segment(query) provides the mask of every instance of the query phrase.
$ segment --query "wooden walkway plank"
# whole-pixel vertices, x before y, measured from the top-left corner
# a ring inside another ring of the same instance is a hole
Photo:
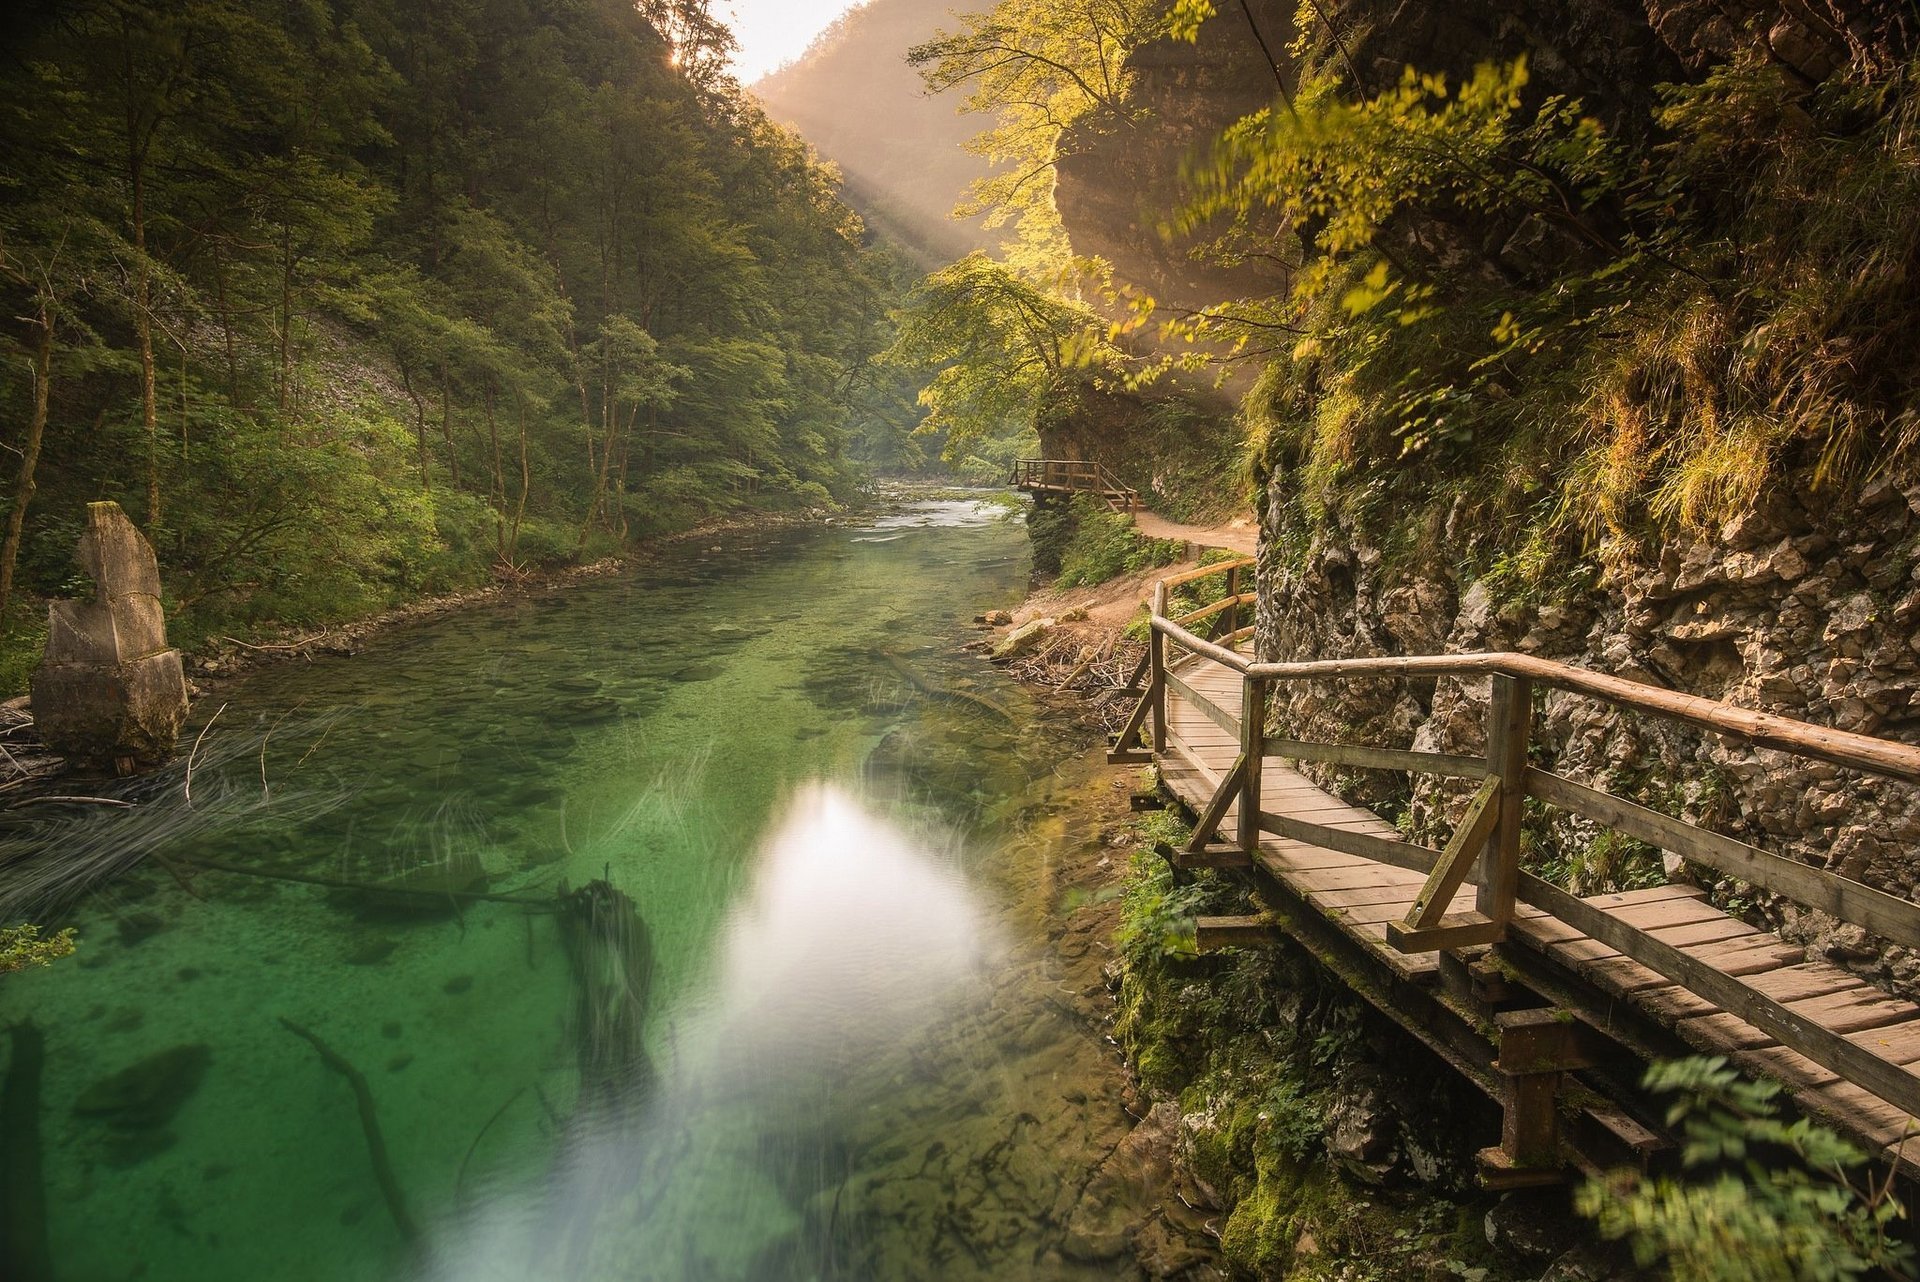
[[[1579,901],[1638,933],[1602,932],[1642,956],[1640,941],[1652,940],[1676,953],[1650,952],[1695,975],[1704,966],[1794,1017],[1783,1029],[1811,1026],[1852,1045],[1832,1052],[1844,1060],[1857,1047],[1889,1066],[1920,1065],[1920,1006],[1890,996],[1836,966],[1807,959],[1803,949],[1718,909],[1698,886],[1672,884],[1586,897]],[[1387,943],[1387,925],[1405,920],[1428,878],[1410,865],[1434,858],[1377,815],[1332,796],[1270,751],[1255,778],[1262,813],[1287,821],[1294,838],[1262,832],[1255,862],[1293,896],[1333,924],[1399,978],[1425,984],[1436,979],[1437,953],[1402,954]],[[1920,1123],[1717,1004],[1536,906],[1517,905],[1508,938],[1678,1033],[1701,1050],[1730,1055],[1741,1067],[1782,1080],[1813,1113],[1879,1145],[1904,1149],[1905,1160],[1920,1163]],[[1168,749],[1157,758],[1162,783],[1198,813],[1213,798],[1239,753],[1242,692],[1253,687],[1240,672],[1170,638],[1164,736]],[[1473,911],[1476,891],[1468,884],[1449,897],[1448,912]],[[1221,833],[1235,832],[1242,803],[1237,797],[1222,818]],[[1394,768],[1414,768],[1411,752]],[[1351,745],[1305,745],[1342,751]],[[1299,830],[1302,824],[1328,831],[1318,834]]]

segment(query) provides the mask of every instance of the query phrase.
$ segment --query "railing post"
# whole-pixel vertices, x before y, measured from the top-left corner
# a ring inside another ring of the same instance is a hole
[[[1238,845],[1250,854],[1258,848],[1260,825],[1259,819],[1262,788],[1262,767],[1264,755],[1266,699],[1266,683],[1261,679],[1248,674],[1243,680],[1241,716],[1241,749],[1245,763],[1237,827]]]
[[[1226,623],[1225,634],[1229,639],[1238,630],[1240,582],[1240,565],[1236,563],[1227,570],[1226,585],[1226,595],[1235,602],[1226,610]],[[1231,649],[1231,640],[1227,643]]]
[[[1149,635],[1150,682],[1148,694],[1153,725],[1152,736],[1153,751],[1157,755],[1164,754],[1167,747],[1167,701],[1165,647],[1164,635],[1156,628],[1152,628]],[[1152,619],[1164,618],[1167,598],[1165,584],[1156,583],[1153,593],[1151,608]]]
[[[1500,781],[1497,820],[1481,857],[1476,905],[1480,913],[1503,926],[1512,919],[1518,882],[1525,781],[1532,708],[1531,682],[1526,679],[1496,673],[1493,677],[1487,728],[1487,757],[1490,775]]]

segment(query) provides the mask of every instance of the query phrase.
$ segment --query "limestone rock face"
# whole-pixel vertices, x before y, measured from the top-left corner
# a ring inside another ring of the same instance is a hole
[[[189,704],[180,654],[167,646],[157,561],[150,544],[115,502],[90,503],[87,527],[78,543],[76,558],[96,583],[96,598],[90,601],[56,601],[50,605],[49,634],[43,661],[31,680],[32,711],[44,742],[75,765],[114,769],[122,773],[159,763],[171,752]]]
[[[1789,485],[1718,530],[1678,534],[1654,546],[1607,541],[1593,549],[1581,584],[1497,591],[1487,578],[1468,580],[1453,564],[1479,538],[1512,544],[1509,531],[1475,531],[1459,518],[1435,519],[1434,554],[1386,559],[1378,531],[1350,512],[1335,512],[1308,538],[1278,528],[1290,500],[1285,476],[1275,474],[1264,497],[1266,527],[1259,573],[1258,654],[1269,661],[1518,649],[1651,684],[1823,725],[1910,742],[1920,740],[1920,482],[1899,476],[1817,500]],[[1914,789],[1549,690],[1535,712],[1534,764],[1904,898],[1920,897],[1920,796]],[[1276,693],[1269,723],[1292,735],[1470,755],[1485,751],[1486,681],[1368,680],[1296,684]],[[1920,953],[1764,895],[1755,909],[1791,940],[1903,995],[1920,997]],[[1421,779],[1408,798],[1398,778],[1341,776],[1329,769],[1318,777],[1356,804],[1406,805],[1416,840],[1445,842],[1469,799],[1471,784]],[[1535,839],[1568,857],[1581,894],[1608,888],[1595,825],[1556,812]],[[1713,870],[1672,860],[1666,871],[1730,893],[1740,889]]]

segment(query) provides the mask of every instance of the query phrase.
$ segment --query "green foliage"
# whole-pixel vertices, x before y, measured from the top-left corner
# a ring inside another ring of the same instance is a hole
[[[736,509],[831,504],[860,483],[858,460],[911,469],[926,461],[909,437],[920,416],[899,370],[871,376],[870,358],[893,340],[887,310],[907,279],[898,259],[866,248],[867,233],[803,142],[770,122],[723,72],[731,37],[702,0],[525,7],[466,0],[201,0],[158,6],[126,0],[83,0],[8,13],[0,124],[10,143],[0,185],[0,416],[9,453],[0,610],[15,566],[26,592],[55,593],[70,572],[72,514],[85,499],[119,498],[155,543],[185,634],[342,617],[535,562],[572,559]]]
[[[1074,496],[1069,507],[1073,530],[1060,555],[1059,588],[1096,585],[1121,575],[1173,562],[1178,557],[1179,543],[1169,540],[1157,540],[1141,536],[1128,516],[1113,511],[1095,497],[1083,494]]]
[[[1127,55],[1165,29],[1162,0],[1086,0],[1066,7],[1049,0],[1002,0],[988,11],[958,14],[960,28],[913,48],[909,55],[933,92],[967,86],[966,110],[991,114],[996,122],[969,144],[995,171],[974,183],[970,200],[955,212],[963,217],[984,214],[989,228],[1013,221],[1019,233],[1011,261],[1034,273],[1065,265],[1070,252],[1053,200],[1054,168],[1064,133],[1095,112],[1114,122],[1128,118],[1125,103],[1131,80]]]
[[[1914,1263],[1913,1246],[1890,1235],[1905,1211],[1887,1185],[1876,1187],[1865,1176],[1865,1156],[1830,1131],[1804,1119],[1788,1121],[1781,1116],[1778,1083],[1744,1079],[1720,1057],[1657,1064],[1646,1074],[1648,1088],[1676,1096],[1667,1120],[1683,1129],[1685,1178],[1641,1176],[1627,1172],[1583,1186],[1576,1204],[1610,1238],[1629,1238],[1642,1265],[1660,1264],[1679,1282],[1838,1282],[1875,1273],[1902,1274]]]
[[[17,926],[0,927],[0,975],[31,968],[48,966],[55,960],[72,954],[76,945],[74,929],[68,928],[44,940],[40,936],[40,928],[32,924],[22,924]]]
[[[1107,326],[1082,305],[1065,302],[1025,280],[1008,267],[977,252],[924,279],[897,316],[898,336],[883,358],[890,366],[922,372],[928,379],[919,399],[928,412],[918,431],[945,437],[944,456],[955,460],[980,443],[1028,438],[1046,402],[1076,384],[1112,385],[1128,360],[1108,338]]]
[[[1521,593],[1551,581],[1581,537],[1651,538],[1672,527],[1708,529],[1747,510],[1791,467],[1820,489],[1888,469],[1915,445],[1920,376],[1893,354],[1920,343],[1920,311],[1902,286],[1920,243],[1910,210],[1920,195],[1920,67],[1849,66],[1810,90],[1760,55],[1739,55],[1693,83],[1664,87],[1656,119],[1605,126],[1578,100],[1540,88],[1525,61],[1483,65],[1459,83],[1411,67],[1386,91],[1364,90],[1315,6],[1303,6],[1292,47],[1303,68],[1294,93],[1227,131],[1175,223],[1230,236],[1255,223],[1291,229],[1298,268],[1285,295],[1236,301],[1171,323],[1172,332],[1262,351],[1286,333],[1291,349],[1272,360],[1248,410],[1264,466],[1285,476],[1293,518],[1313,527],[1332,511],[1373,505],[1372,515],[1469,507],[1487,528],[1526,528],[1531,540],[1497,569]],[[1173,30],[1189,38],[1217,5],[1176,3]]]

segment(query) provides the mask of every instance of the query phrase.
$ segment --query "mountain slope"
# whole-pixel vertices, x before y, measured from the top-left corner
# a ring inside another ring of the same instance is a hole
[[[847,197],[878,227],[930,266],[994,244],[998,238],[977,225],[949,217],[972,181],[987,172],[984,162],[964,150],[964,143],[984,126],[984,120],[962,113],[958,93],[928,96],[918,73],[906,61],[907,50],[953,24],[954,0],[875,0],[846,14],[816,40],[804,56],[750,86],[772,117],[798,129],[820,153],[843,170]]]

